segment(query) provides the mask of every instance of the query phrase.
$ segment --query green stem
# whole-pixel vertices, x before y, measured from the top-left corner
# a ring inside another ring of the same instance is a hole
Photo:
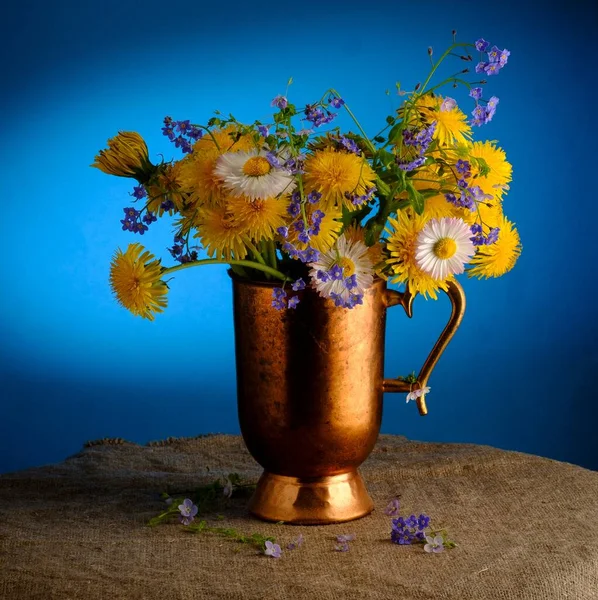
[[[273,268],[277,267],[276,245],[273,239],[268,242],[268,249],[270,264]]]
[[[233,260],[205,259],[203,260],[185,263],[166,268],[162,271],[162,275],[165,275],[188,268],[196,266],[201,266],[211,264],[220,264],[237,265],[247,267],[267,273],[282,281],[293,281],[281,272],[264,264],[259,263],[247,260]]]
[[[454,76],[451,76],[440,83],[436,85],[429,89],[427,93],[430,93],[452,81],[455,82],[460,83],[464,85],[469,89],[471,89],[471,84],[468,82],[462,79],[458,78]]]
[[[418,96],[422,96],[424,93],[427,86],[437,69],[445,58],[457,47],[462,47],[473,46],[469,43],[465,43],[461,42],[452,44],[441,56],[437,62],[433,66],[427,78],[421,87],[418,91]]]
[[[377,151],[376,147],[373,144],[357,119],[346,103],[343,106],[355,123],[372,153],[375,154]],[[343,97],[333,88],[331,88],[330,91],[335,94],[339,98]]]
[[[258,249],[256,247],[248,238],[244,236],[243,238],[243,242],[251,251],[258,262],[263,265],[267,265],[262,255]]]
[[[219,145],[215,137],[209,128],[203,125],[194,125],[196,124],[192,125],[200,129],[204,129],[208,134],[211,138],[215,145],[219,152],[221,150]]]

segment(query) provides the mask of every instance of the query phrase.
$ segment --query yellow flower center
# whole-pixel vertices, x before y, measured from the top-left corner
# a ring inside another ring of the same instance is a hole
[[[452,257],[456,253],[457,247],[456,243],[453,239],[449,238],[441,238],[436,242],[434,246],[433,251],[436,256],[441,259],[447,259]]]
[[[342,257],[338,262],[338,264],[343,270],[345,277],[351,277],[355,272],[355,266],[354,262],[350,259],[346,257]]]
[[[248,158],[243,167],[243,173],[250,177],[259,177],[267,174],[271,171],[271,166],[265,157],[259,156]]]

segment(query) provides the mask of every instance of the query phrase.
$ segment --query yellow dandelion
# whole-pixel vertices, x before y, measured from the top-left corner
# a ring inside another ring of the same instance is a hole
[[[225,205],[212,208],[202,208],[197,219],[197,233],[193,236],[199,238],[208,255],[213,258],[231,260],[232,258],[243,259],[247,254],[247,249],[243,241],[244,230],[237,224],[233,223],[231,214]]]
[[[150,212],[155,213],[160,217],[165,211],[161,204],[170,200],[175,206],[167,210],[170,215],[175,208],[180,211],[184,206],[187,201],[187,196],[182,189],[180,181],[180,172],[181,166],[179,161],[172,164],[165,164],[160,166],[158,170],[146,186],[148,197],[147,208]]]
[[[435,167],[428,166],[423,169],[419,170],[415,176],[408,179],[415,189],[420,192],[424,192],[437,191],[438,193],[425,199],[424,212],[426,219],[449,217],[457,217],[464,218],[463,212],[470,212],[469,210],[458,208],[448,202],[445,197],[444,193],[439,192],[444,186],[451,185],[437,174]],[[408,199],[408,193],[404,191],[397,197],[400,199]]]
[[[241,231],[247,232],[248,236],[256,241],[273,239],[278,228],[285,225],[285,220],[288,215],[286,199],[278,198],[257,199],[252,201],[243,196],[228,198],[227,209],[231,216],[231,223]]]
[[[203,135],[193,146],[193,152],[205,150],[216,149],[220,155],[225,152],[244,151],[248,151],[256,148],[256,142],[252,136],[248,134],[242,134],[233,126],[231,125],[221,130],[217,129]]]
[[[502,204],[495,200],[487,200],[477,204],[477,210],[472,212],[467,209],[457,209],[463,213],[459,215],[469,224],[480,223],[483,227],[485,235],[491,228],[500,227],[503,217],[503,213]]]
[[[339,207],[343,206],[352,211],[358,209],[345,194],[365,195],[367,188],[372,188],[376,179],[375,173],[364,158],[351,153],[339,152],[328,148],[314,152],[305,160],[304,188],[308,191],[316,191],[322,194],[321,203],[324,212],[334,206]]]
[[[310,246],[321,252],[326,252],[332,248],[339,236],[342,229],[342,213],[340,209],[331,206],[325,213],[323,218],[320,221],[320,226],[317,234],[311,236],[308,244],[302,242],[298,240],[299,231],[293,225],[303,218],[301,213],[289,228],[289,232],[288,241],[294,245],[300,250],[305,250]],[[313,224],[312,216],[316,210],[319,210],[317,205],[307,203],[305,207],[308,227]]]
[[[194,206],[190,206],[183,210],[173,224],[175,233],[180,236],[186,236],[193,229],[197,228],[200,216],[200,210]]]
[[[166,294],[168,290],[167,285],[160,279],[162,269],[158,260],[139,243],[129,244],[125,253],[118,249],[112,261],[110,271],[110,285],[119,303],[134,314],[150,320],[154,320],[154,313],[161,313],[167,304]]]
[[[91,166],[97,168],[107,174],[123,177],[134,178],[144,181],[153,171],[155,167],[150,163],[147,145],[141,136],[135,132],[119,132],[116,136],[108,140],[108,149],[100,150]]]
[[[423,214],[426,219],[440,219],[446,217],[453,217],[462,218],[466,221],[470,214],[472,219],[475,215],[469,209],[459,208],[448,202],[443,193],[430,197],[425,200],[424,212]]]
[[[222,185],[222,180],[216,176],[215,171],[216,164],[220,153],[214,146],[198,148],[196,143],[194,151],[188,155],[188,159],[180,168],[180,177],[181,187],[188,192],[192,200],[203,205],[215,206],[221,204],[225,196]]]
[[[216,163],[220,155],[228,152],[249,151],[255,149],[255,140],[248,134],[241,135],[234,127],[230,126],[222,130],[212,130],[211,134],[206,134],[194,144],[192,153],[187,156],[180,168],[180,185],[190,196],[193,201],[212,206],[222,205],[226,195],[222,186],[223,180],[215,174]]]
[[[512,178],[512,166],[506,159],[506,153],[489,140],[484,142],[475,142],[470,145],[468,153],[470,158],[481,158],[486,162],[489,168],[489,172],[482,176],[480,167],[472,160],[472,177],[470,185],[476,185],[480,187],[484,193],[492,195],[494,199],[501,200],[505,190],[509,190],[508,185]]]
[[[514,266],[520,254],[522,249],[519,235],[517,230],[511,222],[503,216],[500,223],[500,230],[497,243],[486,246],[480,246],[477,252],[470,262],[471,267],[467,271],[469,277],[487,278],[494,277],[499,277],[511,270]]]
[[[437,293],[439,289],[446,291],[450,277],[445,280],[437,280],[420,269],[416,260],[416,247],[418,235],[428,221],[423,217],[415,214],[410,211],[400,211],[395,219],[389,218],[391,229],[385,229],[389,235],[387,246],[390,256],[387,260],[387,264],[392,268],[392,282],[405,283],[412,294],[419,293],[425,297],[429,296],[433,299],[437,299]]]
[[[376,270],[383,268],[384,264],[380,264],[384,261],[383,245],[379,242],[377,242],[371,246],[368,246],[368,255]],[[365,245],[365,230],[360,226],[353,224],[344,230],[344,235],[348,241],[353,242],[359,241]],[[380,272],[378,275],[382,276]]]
[[[456,143],[465,143],[470,139],[472,134],[470,125],[467,122],[467,116],[456,106],[448,110],[444,109],[443,104],[444,99],[440,96],[435,96],[431,94],[426,94],[417,99],[416,105],[419,114],[428,126],[434,122],[436,125],[433,138],[437,140],[441,146],[450,146]]]

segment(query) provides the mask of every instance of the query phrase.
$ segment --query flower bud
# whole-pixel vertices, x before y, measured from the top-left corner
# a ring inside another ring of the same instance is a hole
[[[105,173],[123,177],[135,178],[143,184],[154,171],[154,167],[150,161],[147,145],[141,136],[135,132],[119,132],[116,136],[108,140],[108,148],[99,152],[91,166],[99,169]]]

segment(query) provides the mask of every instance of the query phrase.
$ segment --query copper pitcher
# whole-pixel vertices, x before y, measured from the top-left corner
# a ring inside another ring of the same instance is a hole
[[[448,323],[413,384],[397,379],[383,379],[386,310],[400,303],[411,318],[413,295],[388,289],[384,280],[378,278],[364,296],[363,304],[352,309],[339,308],[310,288],[296,293],[301,297],[297,308],[279,311],[272,307],[272,289],[281,284],[247,281],[232,275],[233,282],[239,427],[249,451],[264,470],[248,508],[255,516],[270,521],[307,524],[321,524],[348,521],[365,516],[373,510],[373,503],[357,470],[373,449],[381,426],[383,392],[408,392],[425,386],[433,368],[462,320],[465,304],[464,292],[458,283],[450,282],[448,292],[452,304],[452,313]],[[426,414],[425,396],[418,398],[419,413]]]

